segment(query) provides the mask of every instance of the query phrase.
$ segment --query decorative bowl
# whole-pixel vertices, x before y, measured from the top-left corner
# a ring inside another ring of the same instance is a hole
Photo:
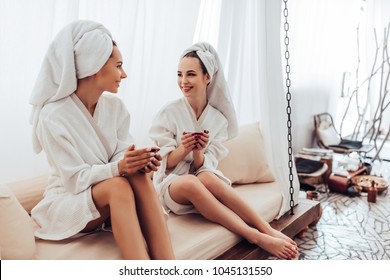
[[[371,187],[373,181],[374,181],[374,185],[378,192],[378,193],[382,192],[387,189],[389,184],[388,183],[384,178],[376,176],[370,175],[360,175],[352,178],[351,180],[353,184],[354,185],[363,190],[366,191]]]

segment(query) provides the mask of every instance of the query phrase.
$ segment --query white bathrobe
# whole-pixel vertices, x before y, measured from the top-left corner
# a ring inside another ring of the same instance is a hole
[[[201,172],[208,171],[212,172],[218,176],[229,185],[231,185],[230,180],[223,175],[221,171],[217,170],[218,162],[227,155],[228,151],[222,143],[228,139],[228,123],[223,114],[210,105],[207,105],[198,121],[188,101],[183,97],[165,106],[155,117],[150,132],[150,137],[161,149],[159,153],[163,158],[161,165],[158,170],[154,175],[153,179],[156,190],[163,205],[165,210],[170,212],[163,200],[163,196],[174,179],[181,175],[188,174],[192,174],[196,175]],[[183,132],[200,132],[205,130],[209,130],[209,141],[204,151],[205,158],[203,166],[197,170],[194,169],[192,152],[172,170],[167,170],[166,166],[168,154],[180,145]]]
[[[51,169],[51,174],[44,198],[32,211],[32,216],[40,226],[35,235],[40,238],[54,240],[60,240],[77,234],[91,221],[100,216],[93,202],[90,187],[99,182],[119,175],[118,168],[118,162],[123,156],[125,150],[134,142],[129,134],[130,116],[122,101],[118,98],[111,94],[103,94],[98,101],[93,117],[87,113],[77,96],[73,94],[58,101],[50,103],[44,106],[40,114],[36,132],[39,140],[47,156]],[[94,122],[107,141],[105,147],[93,126],[92,122]]]

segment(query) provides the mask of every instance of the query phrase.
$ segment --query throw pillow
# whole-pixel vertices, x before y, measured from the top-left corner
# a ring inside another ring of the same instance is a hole
[[[319,137],[325,146],[335,145],[339,144],[341,140],[340,137],[333,126],[327,122],[325,121],[324,121],[320,123],[320,124],[317,131],[319,136]]]
[[[235,184],[260,183],[271,182],[276,181],[269,167],[268,161],[266,156],[264,140],[262,136],[258,122],[240,126],[239,134],[236,138],[231,139],[224,143],[229,152],[228,156],[220,161],[219,164],[218,169]]]
[[[7,183],[7,185],[12,191],[15,196],[19,202],[28,213],[31,213],[32,208],[43,198],[43,194],[48,183],[48,179],[49,175],[45,174],[36,177],[18,181]]]
[[[9,187],[5,185],[0,185],[0,238],[1,258],[14,260],[19,259],[31,259],[35,252],[35,240],[32,221],[28,214],[18,201]]]

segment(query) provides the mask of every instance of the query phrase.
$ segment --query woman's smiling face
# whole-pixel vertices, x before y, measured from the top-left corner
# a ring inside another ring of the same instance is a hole
[[[206,89],[207,85],[210,81],[210,78],[208,74],[204,74],[201,67],[199,59],[194,57],[185,57],[180,60],[178,67],[177,76],[177,82],[179,87],[183,93],[185,97],[193,97],[200,96],[206,93]]]
[[[119,47],[114,46],[111,56],[103,67],[99,71],[96,75],[99,79],[99,87],[104,91],[115,93],[117,92],[120,84],[121,80],[127,77],[127,76],[122,66],[123,64],[122,56],[118,48]]]

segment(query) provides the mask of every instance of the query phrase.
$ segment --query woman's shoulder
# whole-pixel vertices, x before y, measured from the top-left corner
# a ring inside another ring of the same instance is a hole
[[[99,109],[100,110],[111,115],[113,118],[114,114],[116,116],[123,117],[129,115],[129,112],[123,100],[117,96],[113,94],[109,93],[105,93],[101,95],[101,96],[98,103]]]
[[[215,118],[219,121],[226,121],[227,123],[227,120],[225,116],[220,111],[214,107],[212,105],[208,104],[209,109],[212,114],[213,118]]]
[[[180,99],[173,100],[167,103],[163,108],[171,108],[169,109],[175,108],[179,106],[182,106],[183,102],[183,98],[178,98]]]
[[[41,120],[53,120],[57,117],[62,115],[63,114],[67,114],[69,109],[70,101],[70,99],[71,98],[67,97],[60,100],[53,102],[48,103],[44,105],[40,112],[39,116]]]
[[[157,117],[160,116],[165,115],[169,115],[173,113],[179,109],[183,106],[183,102],[182,98],[180,98],[169,102],[166,104],[158,111],[157,116]]]

